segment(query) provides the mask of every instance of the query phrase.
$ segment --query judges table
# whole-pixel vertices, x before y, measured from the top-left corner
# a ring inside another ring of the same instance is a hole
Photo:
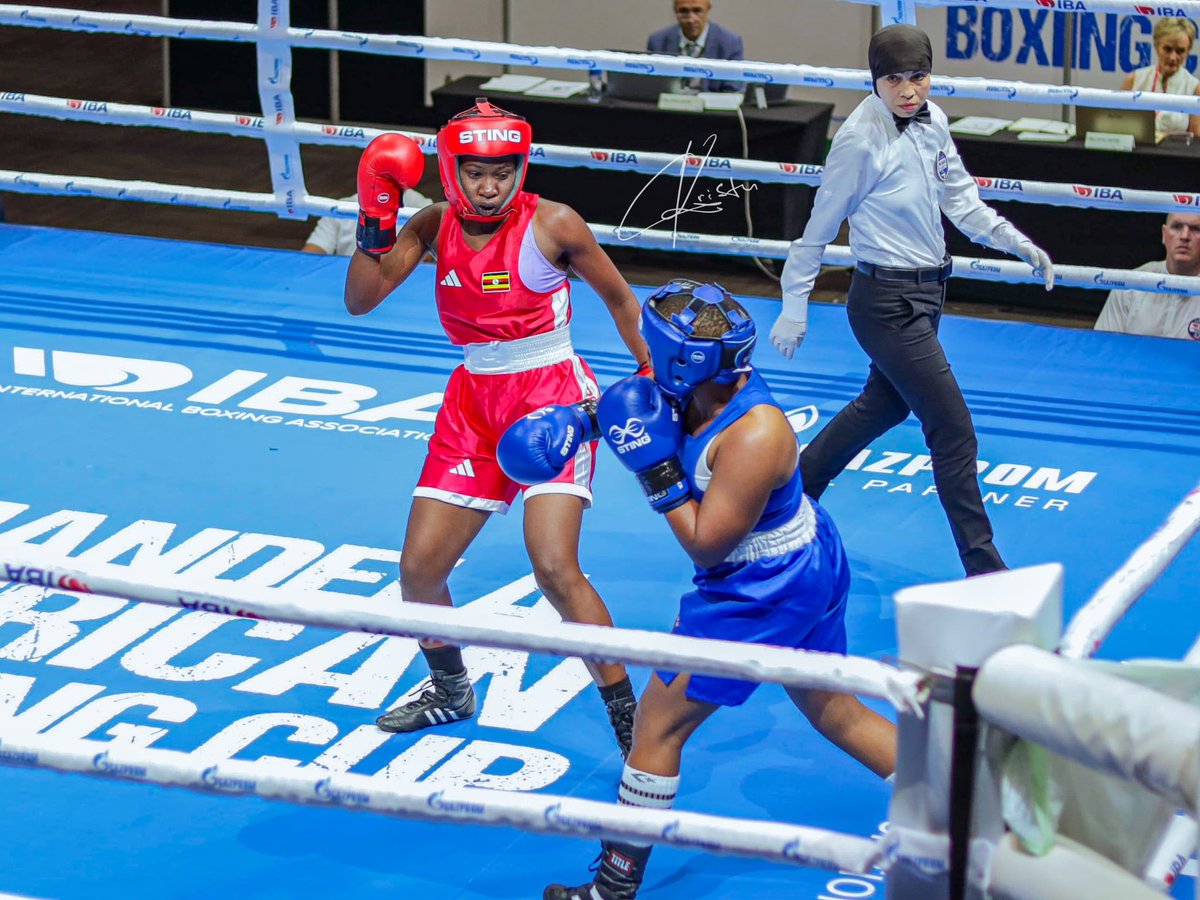
[[[754,236],[790,240],[802,233],[811,205],[813,188],[763,183],[748,191],[729,176],[697,179],[689,203],[679,194],[678,164],[656,178],[649,175],[584,168],[531,165],[525,189],[571,205],[589,222],[618,225],[623,221],[631,231],[649,227],[731,235],[747,235],[744,196],[749,196]],[[486,96],[496,105],[526,117],[532,125],[534,142],[683,154],[705,155],[706,140],[712,143],[712,156],[743,157],[743,141],[738,116],[733,111],[680,112],[659,110],[655,103],[604,99],[593,103],[583,95],[562,99],[482,91],[483,77],[463,77],[432,92],[434,111],[441,122],[472,105],[476,97]],[[833,105],[791,101],[764,109],[743,105],[750,158],[769,161],[821,163]],[[678,208],[695,209],[656,225],[665,212]]]
[[[1200,191],[1200,140],[1189,146],[1179,143],[1139,146],[1132,152],[1086,150],[1081,139],[1056,144],[1019,141],[1014,133],[1002,132],[988,137],[955,135],[955,141],[968,171],[977,176],[1192,193]],[[1056,263],[1130,269],[1149,261],[1164,259],[1160,227],[1166,215],[1015,202],[986,201],[1048,252]],[[1007,285],[951,279],[949,295],[954,298],[1098,313],[1107,291],[1057,288],[1049,294],[1035,285]],[[949,224],[946,229],[950,251],[955,255],[996,256],[968,240]]]

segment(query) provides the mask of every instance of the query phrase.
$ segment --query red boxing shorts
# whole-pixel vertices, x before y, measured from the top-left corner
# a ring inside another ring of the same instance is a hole
[[[507,427],[524,415],[549,404],[569,404],[600,395],[595,377],[588,364],[575,355],[561,362],[521,372],[498,374],[471,374],[463,365],[455,369],[450,377],[414,496],[431,498],[467,508],[505,513],[522,488],[526,497],[547,493],[564,493],[582,497],[587,508],[592,501],[591,482],[594,473],[596,442],[584,444],[555,480],[532,486],[523,486],[507,477],[500,467],[496,455],[496,445]]]

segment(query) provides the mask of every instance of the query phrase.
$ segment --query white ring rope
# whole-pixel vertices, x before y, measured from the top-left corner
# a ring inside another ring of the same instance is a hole
[[[0,190],[35,194],[64,195],[138,201],[268,213],[276,212],[279,203],[273,194],[231,191],[154,183],[0,170]],[[589,223],[589,227],[602,245],[786,260],[790,245],[788,241],[649,229],[634,231],[616,226]],[[1059,286],[1102,290],[1125,289],[1169,294],[1200,295],[1200,276],[1179,276],[1134,270],[1098,268],[1055,264],[1056,282]],[[1002,283],[1040,283],[1044,280],[1022,261],[955,257],[953,277]],[[293,199],[293,208],[307,215],[355,218],[357,207],[347,201],[312,195]],[[822,256],[822,265],[847,267],[855,265],[856,259],[848,246],[830,244]],[[400,209],[402,221],[417,212],[416,208]]]
[[[971,695],[982,717],[1014,735],[1030,740],[1080,763],[1137,784],[1194,813],[1200,802],[1200,711],[1188,703],[1025,643],[999,650],[985,661],[977,675]]]
[[[819,186],[825,168],[819,164],[750,160],[712,155],[703,158],[695,155],[536,143],[532,145],[531,163],[562,167],[577,167],[655,175],[669,169],[681,177],[693,176],[707,168],[720,171],[720,176],[764,183]],[[213,133],[263,139],[264,117],[218,113],[172,107],[158,107],[0,91],[0,111],[63,120],[117,125],[158,127],[194,133]],[[981,196],[987,199],[1138,212],[1193,212],[1200,208],[1200,193],[1174,192],[976,176]],[[383,133],[399,133],[414,139],[426,155],[436,155],[436,137],[425,133],[359,126],[296,122],[290,132],[300,144],[364,147]]]
[[[1060,643],[1059,652],[1068,658],[1085,658],[1093,655],[1118,621],[1153,584],[1200,528],[1200,485],[1199,483],[1171,513],[1166,520],[1093,595],[1072,619]]]
[[[865,91],[872,89],[869,73],[863,70],[776,63],[712,60],[697,61],[687,57],[537,46],[408,35],[383,35],[312,29],[288,28],[270,37],[286,39],[292,46],[446,60],[469,59],[476,62],[539,68],[622,71],[671,77],[702,77],[741,81],[768,82]],[[141,36],[209,39],[256,40],[269,30],[254,25],[119,14],[87,13],[58,8],[0,4],[0,24]],[[1200,114],[1200,97],[1152,92],[1134,92],[976,78],[936,76],[932,84],[933,95],[981,99],[1002,99],[1036,103],[1167,110]],[[996,2],[994,7],[1004,7],[1010,3]],[[1133,13],[1133,3],[1125,7]]]
[[[179,576],[132,581],[128,568],[105,563],[88,563],[55,557],[25,545],[0,546],[0,580],[60,590],[92,593],[228,615],[400,637],[430,637],[454,642],[608,661],[613,660],[659,668],[866,695],[886,700],[898,709],[920,714],[923,676],[865,658],[566,622],[526,622],[514,633],[510,621],[499,617],[484,617],[468,610],[422,604],[402,604],[398,614],[381,613],[368,599],[338,595],[335,608],[328,596],[290,591],[285,587],[252,591],[213,579]]]
[[[634,839],[815,867],[864,873],[882,861],[881,847],[869,839],[812,827],[679,811],[647,809],[557,795],[466,787],[439,787],[420,783],[410,784],[350,773],[336,773],[317,767],[196,757],[183,752],[81,740],[69,741],[25,733],[0,734],[0,763],[42,767],[225,794],[248,795],[303,804],[319,804],[434,821],[514,827],[527,831],[585,838]]]

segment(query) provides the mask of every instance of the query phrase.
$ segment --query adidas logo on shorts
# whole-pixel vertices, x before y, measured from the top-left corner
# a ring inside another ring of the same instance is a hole
[[[475,474],[473,468],[469,459],[464,459],[462,462],[450,469],[451,474],[467,477],[474,478]]]
[[[452,268],[443,279],[439,283],[440,286],[455,287],[462,287],[462,283],[454,270]]]

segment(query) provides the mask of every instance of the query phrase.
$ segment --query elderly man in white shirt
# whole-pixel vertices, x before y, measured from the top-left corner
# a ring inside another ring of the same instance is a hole
[[[942,110],[928,100],[933,51],[926,33],[908,25],[893,25],[874,34],[867,54],[876,90],[854,110],[834,138],[809,222],[802,237],[792,243],[782,277],[783,307],[770,335],[773,345],[789,359],[803,340],[807,327],[807,305],[825,246],[834,240],[844,218],[851,222],[850,246],[858,260],[848,298],[848,318],[855,337],[872,360],[865,388],[814,439],[800,457],[805,491],[815,499],[858,453],[913,412],[920,419],[930,453],[935,483],[966,574],[975,575],[1006,568],[993,543],[992,526],[983,507],[976,471],[977,440],[969,412],[939,341],[938,330],[950,268],[941,221],[942,212],[973,241],[1018,256],[1043,276],[1048,291],[1055,276],[1047,254],[980,200],[976,184],[962,164]]]

